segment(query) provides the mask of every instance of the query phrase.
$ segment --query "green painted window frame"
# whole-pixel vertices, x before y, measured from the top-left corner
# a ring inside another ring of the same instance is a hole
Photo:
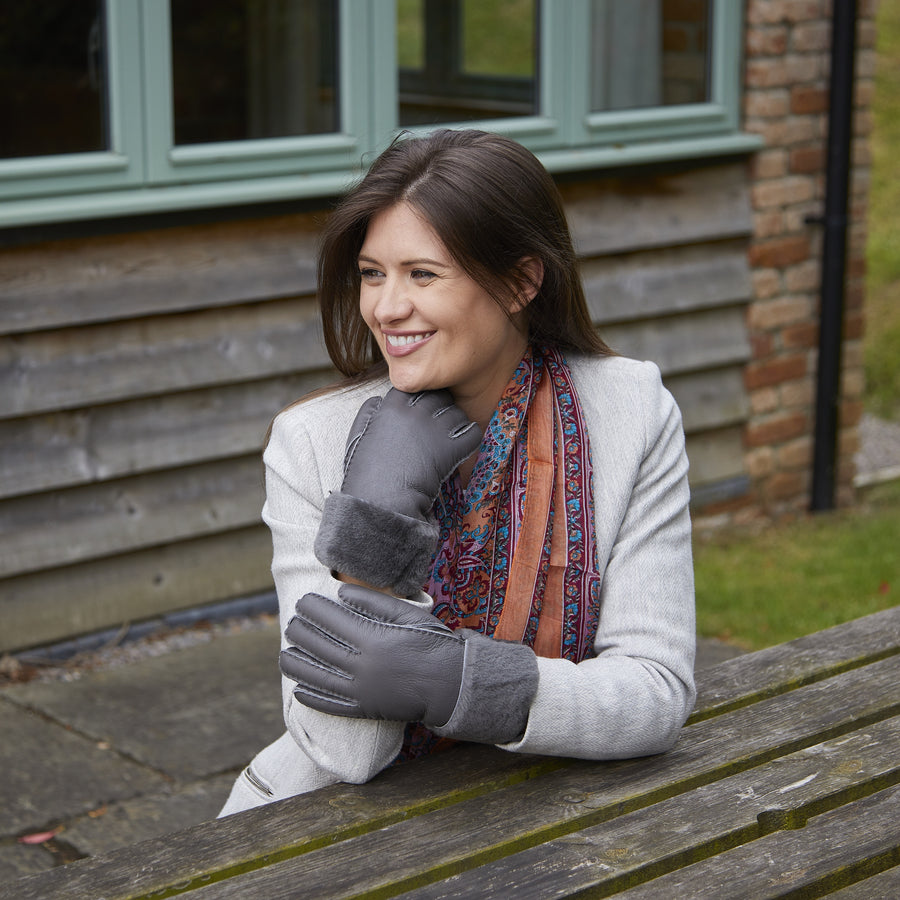
[[[176,147],[172,146],[171,79],[168,3],[157,0],[108,0],[107,24],[110,96],[110,151],[0,161],[0,227],[162,212],[340,194],[360,175],[362,166],[397,133],[396,9],[394,0],[339,0],[339,60],[341,133]],[[759,138],[739,131],[744,4],[735,0],[713,0],[709,103],[598,113],[590,112],[590,0],[540,0],[540,115],[465,123],[506,134],[533,150],[551,171],[570,171],[749,152],[759,148]]]

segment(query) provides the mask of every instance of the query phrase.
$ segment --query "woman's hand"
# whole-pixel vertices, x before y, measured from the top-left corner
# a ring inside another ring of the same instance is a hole
[[[384,398],[371,398],[362,405],[351,428],[346,447],[342,488],[326,498],[314,550],[319,561],[341,575],[407,597],[420,590],[427,579],[439,532],[429,513],[443,482],[481,443],[480,429],[453,402],[449,391],[428,391],[410,395],[392,388]]]
[[[342,491],[376,506],[422,520],[426,519],[443,482],[478,448],[481,440],[480,430],[454,403],[449,391],[431,391],[409,394],[392,388],[383,398],[372,397],[363,404],[351,428],[346,447]]]
[[[446,724],[455,709],[462,682],[465,656],[465,640],[426,611],[396,598],[364,587],[346,584],[339,589],[341,604],[317,594],[307,594],[296,604],[296,612],[284,633],[293,646],[281,652],[280,663],[283,674],[297,683],[293,694],[299,702],[323,712],[344,716],[406,721],[423,721],[439,726]]]

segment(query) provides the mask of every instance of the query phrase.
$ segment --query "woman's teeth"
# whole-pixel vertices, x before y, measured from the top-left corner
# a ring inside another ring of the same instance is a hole
[[[391,346],[398,347],[404,346],[424,340],[430,334],[426,333],[410,335],[386,335],[386,340]]]

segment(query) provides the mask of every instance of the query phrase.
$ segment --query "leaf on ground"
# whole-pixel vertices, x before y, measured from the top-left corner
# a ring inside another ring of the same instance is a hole
[[[25,835],[18,838],[18,842],[28,845],[35,845],[44,843],[55,837],[61,829],[57,829]]]

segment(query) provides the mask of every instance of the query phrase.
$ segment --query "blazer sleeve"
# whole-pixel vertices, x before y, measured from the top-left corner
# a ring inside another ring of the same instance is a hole
[[[267,493],[262,515],[272,534],[273,546],[272,571],[278,596],[283,648],[286,644],[283,631],[294,612],[296,601],[308,591],[336,598],[340,584],[313,555],[313,544],[321,517],[325,494],[336,486],[330,483],[339,477],[346,432],[340,434],[341,415],[316,416],[315,408],[306,413],[301,405],[276,418],[264,456]],[[403,742],[403,723],[332,716],[307,707],[296,701],[292,693],[294,682],[282,676],[283,712],[287,729],[295,742],[320,770],[319,781],[364,783],[394,760]],[[336,403],[338,414],[342,404]]]
[[[654,364],[621,361],[612,370],[622,376],[592,393],[602,399],[599,409],[588,396],[584,405],[591,434],[594,475],[599,564],[602,574],[600,619],[594,646],[596,655],[577,664],[565,660],[539,658],[539,684],[522,740],[501,746],[508,750],[594,759],[626,758],[663,752],[672,746],[695,701],[693,674],[695,647],[694,593],[689,506],[688,467],[680,412]]]

